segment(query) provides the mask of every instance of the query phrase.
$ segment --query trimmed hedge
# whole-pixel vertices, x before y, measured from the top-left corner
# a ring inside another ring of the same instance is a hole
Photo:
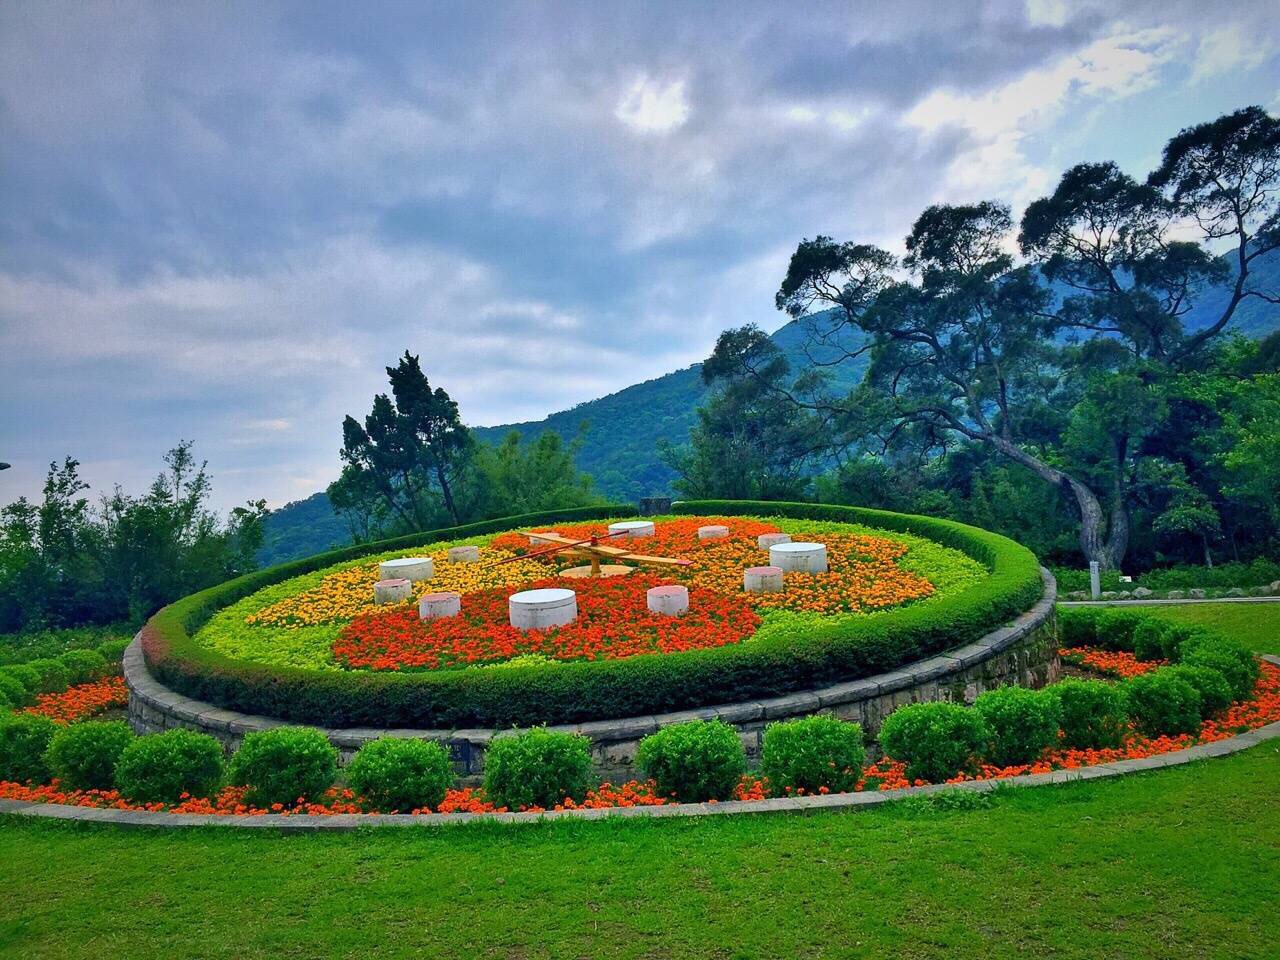
[[[909,780],[923,779],[937,784],[972,768],[976,759],[981,757],[990,739],[990,732],[982,715],[975,708],[945,701],[936,701],[904,705],[885,718],[880,731],[880,742],[885,754],[906,764],[906,775]]]
[[[83,790],[107,790],[113,787],[115,780],[115,769],[123,752],[135,739],[135,734],[124,721],[89,721],[72,724],[61,728],[53,735],[45,754],[45,761],[51,772],[65,788]]]
[[[449,752],[437,741],[385,737],[362,745],[345,769],[346,780],[349,787],[361,796],[370,809],[382,812],[410,812],[420,809],[437,809],[455,780]]]
[[[44,755],[50,742],[58,730],[58,726],[48,718],[32,714],[14,714],[0,717],[0,780],[18,782],[45,783],[50,777],[50,771]]]
[[[655,784],[659,795],[673,797],[681,802],[699,802],[730,799],[747,769],[745,750],[736,728],[719,719],[690,721],[665,727],[641,740],[636,751],[636,764]]]
[[[252,805],[267,808],[277,804],[291,806],[298,802],[316,801],[332,785],[337,775],[338,753],[321,731],[310,727],[280,727],[272,729],[248,733],[232,758],[227,772],[233,784],[246,786],[245,801]]]
[[[863,730],[860,724],[825,714],[816,715],[775,722],[766,726],[762,742],[761,772],[768,779],[771,792],[778,797],[800,791],[815,793],[825,789],[834,792],[852,791],[861,778],[866,753]]]
[[[156,680],[187,696],[235,710],[328,727],[383,726],[439,729],[565,723],[667,712],[708,705],[776,696],[880,673],[972,641],[1029,609],[1045,592],[1035,555],[1007,538],[955,522],[852,507],[760,502],[702,501],[676,504],[677,514],[751,514],[852,523],[919,535],[967,553],[992,571],[983,581],[944,599],[875,613],[816,628],[805,626],[747,643],[685,653],[607,661],[525,665],[503,669],[404,674],[330,671],[256,665],[221,655],[194,642],[192,636],[214,612],[268,585],[362,556],[532,526],[634,515],[634,507],[603,506],[500,519],[339,550],[248,575],[183,599],[158,612],[142,630],[142,646]]]
[[[568,798],[581,801],[592,783],[590,741],[584,736],[537,727],[494,738],[489,744],[485,757],[484,788],[490,800],[511,810],[536,807],[551,809]]]
[[[225,775],[222,745],[210,735],[179,728],[163,732],[136,738],[124,748],[115,766],[116,786],[125,797],[136,802],[179,803],[185,794],[192,797],[212,797],[221,785]]]
[[[977,697],[973,707],[982,717],[988,728],[990,739],[984,755],[987,762],[1001,767],[1033,763],[1044,750],[1056,743],[1062,718],[1061,702],[1049,690],[1035,690],[1014,686],[1005,686],[986,691]]]

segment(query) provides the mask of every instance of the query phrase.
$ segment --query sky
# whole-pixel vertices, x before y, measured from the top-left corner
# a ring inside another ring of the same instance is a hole
[[[396,358],[408,348],[477,426],[537,418],[704,359],[721,330],[752,321],[771,331],[785,322],[772,299],[798,241],[820,234],[899,248],[916,215],[930,203],[999,199],[1020,210],[1074,163],[1109,159],[1141,177],[1176,131],[1254,102],[1280,113],[1280,21],[1271,2],[1198,2],[816,3],[249,3],[7,1],[0,5],[0,462],[0,502],[38,493],[49,461],[74,455],[97,494],[117,483],[141,493],[175,442],[188,438],[209,465],[219,509],[262,496],[274,507],[320,490],[336,476],[343,415],[364,416]]]

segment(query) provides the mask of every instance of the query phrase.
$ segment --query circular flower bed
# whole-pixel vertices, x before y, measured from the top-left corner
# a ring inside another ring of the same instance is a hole
[[[344,629],[333,647],[334,657],[344,666],[377,670],[432,669],[522,659],[573,660],[618,659],[646,654],[691,651],[741,642],[755,631],[761,620],[743,596],[729,596],[696,586],[689,591],[689,610],[681,616],[665,616],[648,610],[646,591],[667,581],[649,573],[637,573],[628,576],[579,580],[574,584],[579,611],[577,619],[567,626],[544,630],[518,630],[508,623],[509,588],[490,589],[467,595],[461,616],[422,621],[415,608],[400,606],[390,610],[360,614]],[[561,579],[534,581],[524,589],[564,586]]]
[[[1004,538],[948,521],[840,507],[751,504],[769,516],[734,515],[735,504],[707,504],[714,508],[685,516],[655,517],[653,536],[607,538],[608,523],[618,515],[590,508],[529,520],[527,525],[488,523],[454,531],[454,537],[423,535],[394,544],[362,546],[248,576],[178,602],[154,617],[141,632],[143,648],[152,677],[175,692],[231,710],[330,727],[494,728],[535,723],[575,723],[764,698],[879,673],[979,638],[1032,608],[1045,589],[1033,554]],[[581,616],[564,631],[517,634],[507,625],[507,596],[550,581],[579,593]],[[759,536],[776,533],[825,545],[828,570],[817,575],[788,570],[779,593],[746,592],[743,570],[770,563]],[[608,548],[685,561],[677,566],[602,556],[638,569],[614,582],[564,576],[589,558],[572,552],[541,553],[536,533],[553,531],[567,539],[593,537]],[[431,557],[435,571],[399,603],[375,604],[379,563],[407,557]],[[682,585],[690,589],[690,610],[669,619],[656,617],[642,603],[643,588],[658,584]],[[420,622],[417,602],[425,593],[458,593],[462,613],[452,620]],[[728,536],[699,537],[702,527],[724,527]]]

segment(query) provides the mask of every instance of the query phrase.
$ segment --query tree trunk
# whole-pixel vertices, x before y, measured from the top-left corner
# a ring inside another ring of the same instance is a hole
[[[436,469],[438,481],[440,485],[443,499],[447,510],[452,518],[455,526],[460,524],[460,519],[446,474],[442,464],[437,459]]]
[[[1127,551],[1130,527],[1121,478],[1117,473],[1112,490],[1110,518],[1096,494],[1082,482],[1045,463],[1016,445],[996,435],[982,434],[978,438],[990,443],[1006,457],[1023,466],[1074,499],[1081,520],[1080,545],[1087,561],[1097,561],[1102,570],[1118,569]]]
[[[1203,553],[1206,567],[1212,570],[1213,564],[1209,543],[1208,536],[1202,533],[1202,539]]]

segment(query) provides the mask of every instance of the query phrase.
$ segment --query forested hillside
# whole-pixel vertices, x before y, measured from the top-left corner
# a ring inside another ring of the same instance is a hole
[[[658,457],[659,441],[664,439],[676,444],[685,442],[708,389],[701,378],[701,363],[688,367],[553,414],[542,420],[473,429],[476,438],[494,446],[514,430],[527,440],[551,430],[571,442],[586,427],[576,459],[578,468],[593,478],[596,490],[609,500],[631,503],[646,495],[669,492],[673,473]],[[343,521],[334,514],[324,491],[270,513],[266,521],[262,563],[273,564],[349,542],[349,532]],[[789,322],[772,336],[797,370],[809,367],[800,322]],[[847,389],[861,376],[861,364],[843,364],[834,386]],[[834,358],[837,347],[816,356],[824,361]]]
[[[610,500],[635,503],[641,496],[669,492],[674,473],[658,458],[659,439],[678,444],[685,442],[708,389],[701,378],[701,363],[688,367],[553,414],[542,420],[473,429],[479,440],[494,445],[513,430],[528,440],[550,429],[570,441],[586,426],[576,460],[579,469],[592,476],[597,491]],[[304,555],[348,542],[350,532],[332,510],[324,491],[270,513],[267,519],[262,561],[269,564]],[[1280,329],[1280,308],[1257,298],[1247,298],[1238,308],[1230,329],[1257,339]],[[799,322],[793,320],[772,335],[796,370],[810,365],[804,351],[804,334]],[[1189,329],[1201,329],[1219,313],[1227,295],[1225,288],[1205,293],[1183,320]],[[1255,262],[1252,273],[1257,288],[1280,294],[1280,256],[1273,255]],[[864,370],[863,364],[840,364],[836,387],[852,386]]]

